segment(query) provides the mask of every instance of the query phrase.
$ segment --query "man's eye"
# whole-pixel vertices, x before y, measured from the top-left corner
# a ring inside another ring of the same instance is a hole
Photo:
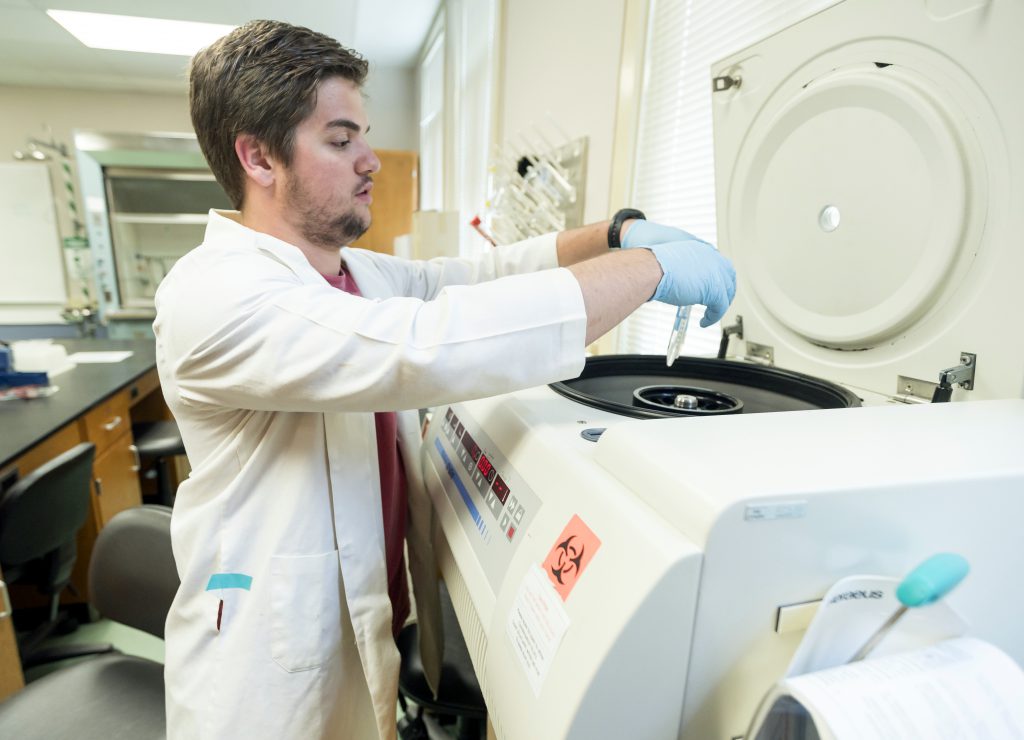
[[[350,144],[350,140],[346,140],[342,141],[337,141],[331,142],[332,146],[339,148],[345,148]]]

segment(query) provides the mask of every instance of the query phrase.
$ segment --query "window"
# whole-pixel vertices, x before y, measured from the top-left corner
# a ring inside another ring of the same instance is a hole
[[[458,211],[459,235],[458,253],[469,253],[481,247],[469,221],[482,210],[487,194],[487,169],[492,140],[496,56],[497,0],[445,0],[428,38],[418,69],[421,210]]]

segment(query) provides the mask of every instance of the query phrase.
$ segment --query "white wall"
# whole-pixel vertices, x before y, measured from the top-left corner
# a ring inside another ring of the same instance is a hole
[[[507,140],[536,124],[545,132],[551,131],[544,122],[548,112],[570,138],[589,136],[589,151],[585,217],[586,224],[608,217],[614,128],[617,109],[617,93],[622,42],[622,31],[626,0],[506,0],[504,7],[502,89],[500,136]]]
[[[418,143],[416,75],[415,68],[376,67],[372,62],[364,89],[369,123],[371,127],[369,141],[373,148],[418,151]]]

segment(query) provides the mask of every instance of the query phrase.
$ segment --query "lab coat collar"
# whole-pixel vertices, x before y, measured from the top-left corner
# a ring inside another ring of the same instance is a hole
[[[210,209],[209,219],[205,235],[204,244],[215,246],[228,243],[233,245],[246,244],[269,254],[288,268],[305,282],[315,284],[323,281],[322,276],[318,273],[298,247],[275,237],[252,229],[242,224],[240,211]]]

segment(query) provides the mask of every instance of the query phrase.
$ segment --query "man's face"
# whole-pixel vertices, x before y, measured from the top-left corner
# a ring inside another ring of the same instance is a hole
[[[284,169],[283,194],[286,219],[312,244],[328,248],[336,248],[352,242],[370,228],[371,176],[380,169],[380,162],[366,142],[365,135],[368,129],[361,92],[351,81],[335,76],[323,82],[318,89],[316,106],[312,114],[297,126],[294,135],[292,163]]]

